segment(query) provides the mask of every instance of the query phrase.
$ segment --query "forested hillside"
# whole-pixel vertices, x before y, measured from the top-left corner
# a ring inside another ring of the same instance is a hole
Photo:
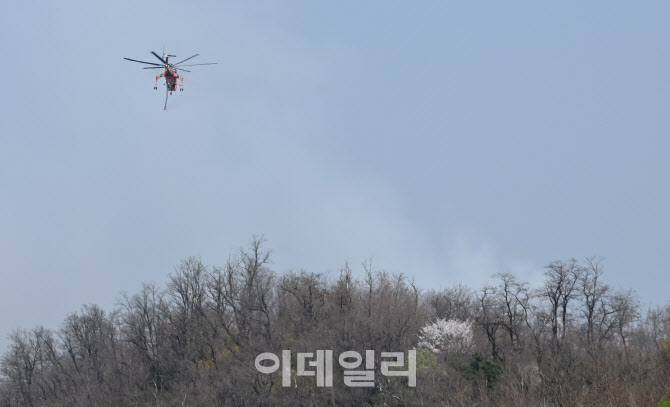
[[[542,285],[531,286],[510,273],[492,276],[490,286],[474,288],[455,286],[439,291],[415,286],[410,275],[397,275],[375,270],[368,264],[358,267],[343,266],[338,276],[328,278],[316,272],[304,271],[281,274],[274,271],[262,239],[256,239],[222,267],[204,265],[197,257],[182,261],[163,285],[144,284],[136,293],[122,295],[117,309],[103,310],[92,304],[66,317],[56,332],[41,327],[14,332],[0,362],[0,407],[77,406],[328,406],[657,406],[670,396],[670,306],[649,309],[633,292],[607,284],[603,262],[595,259],[554,261],[546,267]],[[393,377],[381,373],[379,360],[375,359],[373,387],[355,388],[344,386],[342,368],[335,362],[333,387],[317,387],[315,377],[295,375],[295,353],[330,349],[336,355],[346,351],[404,352],[417,349],[416,387],[410,387],[405,377]],[[272,374],[260,373],[255,367],[256,356],[267,351],[280,355],[284,349],[293,353],[291,386],[282,387],[282,369]],[[436,281],[435,286],[449,286],[449,281]]]

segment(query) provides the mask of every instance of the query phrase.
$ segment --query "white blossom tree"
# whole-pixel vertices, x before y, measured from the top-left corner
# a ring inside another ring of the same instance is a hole
[[[433,323],[429,324],[422,328],[419,337],[418,348],[427,349],[435,353],[445,352],[452,353],[464,353],[468,351],[472,345],[473,341],[473,335],[472,324],[469,320],[465,321],[438,319]]]

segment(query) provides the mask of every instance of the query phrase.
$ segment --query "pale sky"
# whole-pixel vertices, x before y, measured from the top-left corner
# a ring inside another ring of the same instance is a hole
[[[479,288],[493,272],[509,271],[538,282],[547,263],[557,259],[604,256],[607,281],[616,287],[636,289],[645,304],[665,304],[670,281],[667,259],[670,227],[668,177],[670,3],[662,1],[474,2],[317,1],[249,2],[121,2],[9,2],[0,14],[3,62],[0,108],[0,347],[12,328],[42,325],[55,330],[67,314],[90,302],[112,310],[122,291],[135,292],[143,281],[163,283],[178,261],[195,254],[209,264],[222,265],[231,252],[246,244],[253,234],[266,234],[277,273],[295,269],[334,274],[347,259],[355,266],[371,257],[376,268],[413,275],[422,288],[439,288],[461,282]],[[122,57],[152,61],[149,51],[163,49],[182,58],[201,53],[194,62],[219,62],[183,73],[185,90],[174,95],[163,112],[164,91],[153,91],[155,73]]]

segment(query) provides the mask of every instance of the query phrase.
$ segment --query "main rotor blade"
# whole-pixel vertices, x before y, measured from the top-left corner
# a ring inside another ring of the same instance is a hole
[[[184,69],[180,67],[171,67],[172,69],[181,71],[190,72],[192,72],[191,71]],[[163,69],[165,68],[161,66],[157,66],[155,67],[146,67],[142,69]]]
[[[193,66],[204,65],[208,65],[219,64],[217,63],[201,63],[199,64],[192,64],[182,65],[185,66]]]
[[[163,62],[163,64],[167,65],[168,63],[164,60],[159,55],[152,51],[151,52],[152,54],[162,62]]]
[[[123,57],[126,61],[127,60],[131,61],[145,64],[154,65],[158,67],[161,67],[161,65],[154,63],[142,61],[132,59]]]
[[[196,54],[179,62],[173,65],[178,65],[197,56],[200,54]]]
[[[173,69],[181,71],[188,72],[190,73],[191,71],[184,69],[180,67],[172,67]],[[160,66],[156,66],[154,67],[146,67],[142,69],[164,69],[164,67]]]

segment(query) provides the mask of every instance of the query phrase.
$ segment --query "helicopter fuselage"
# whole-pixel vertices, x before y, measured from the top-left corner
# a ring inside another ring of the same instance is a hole
[[[166,85],[170,91],[176,91],[177,89],[177,80],[178,76],[177,72],[169,68],[166,68],[164,74]]]

